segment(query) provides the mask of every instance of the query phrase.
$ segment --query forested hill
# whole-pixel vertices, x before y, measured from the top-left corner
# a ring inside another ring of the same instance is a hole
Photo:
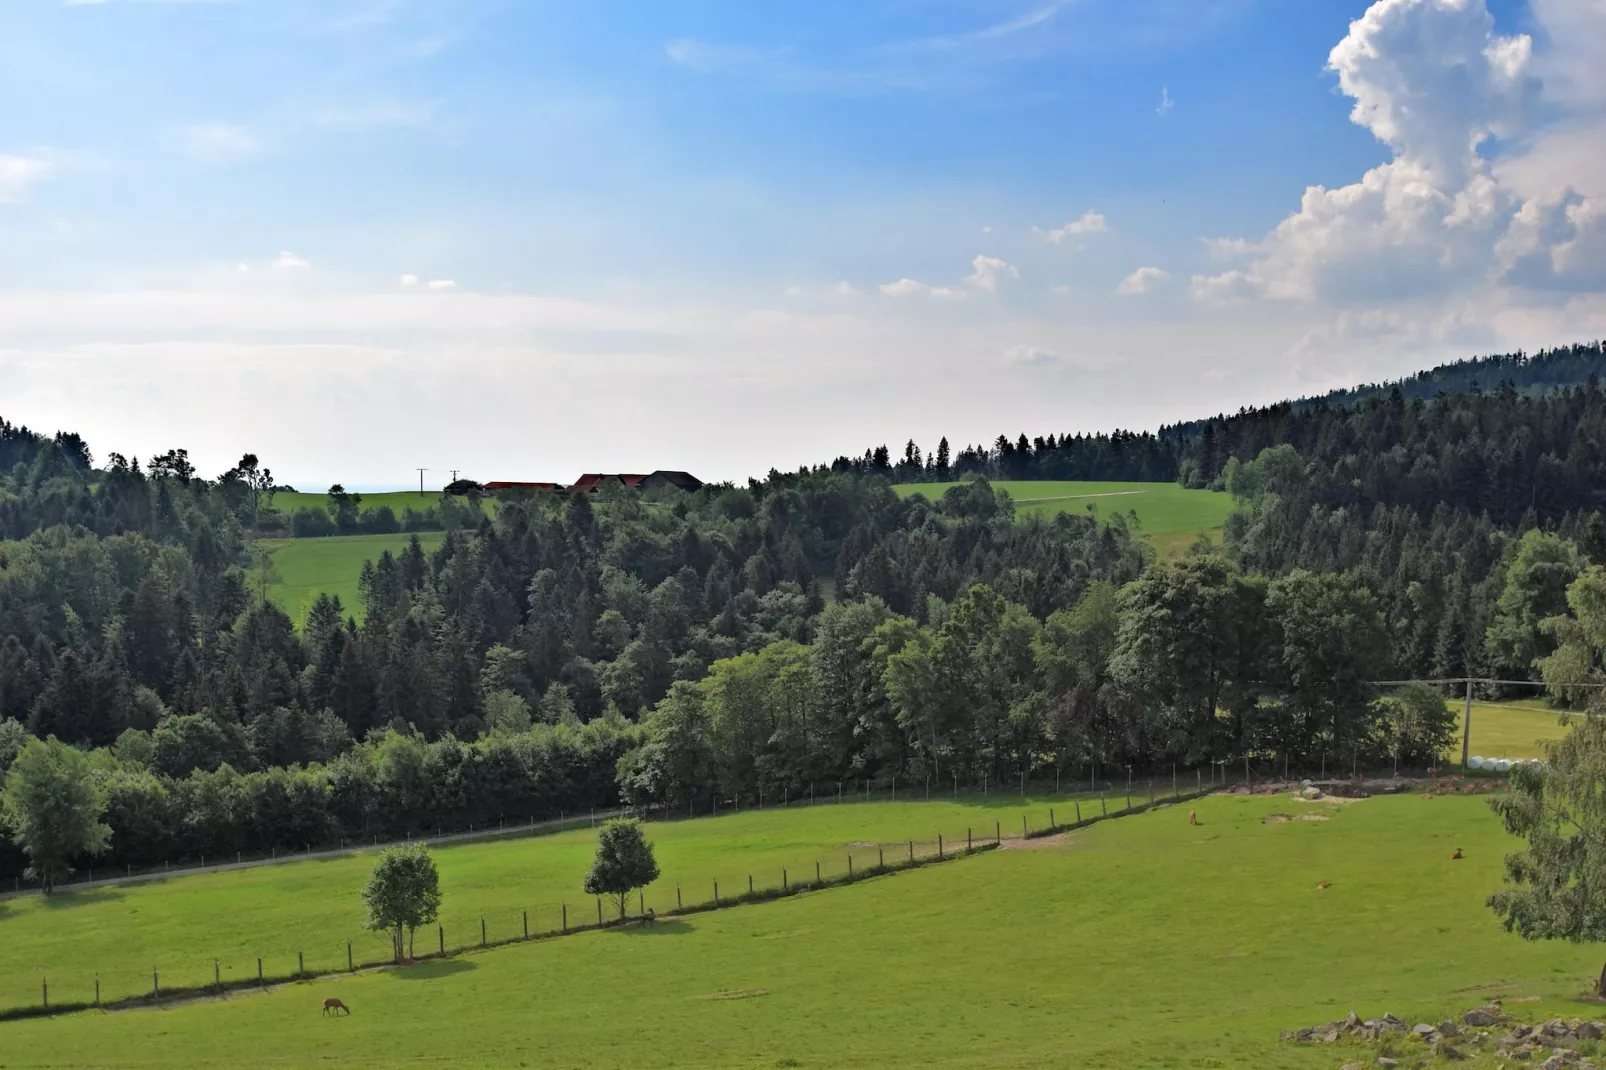
[[[1443,478],[1424,473],[1432,487],[1416,486],[1418,500],[1463,504],[1477,511],[1487,504],[1508,520],[1532,503],[1546,516],[1546,503],[1524,498],[1510,487],[1470,488],[1485,471],[1495,478],[1513,466],[1532,473],[1546,452],[1569,469],[1569,437],[1583,413],[1573,404],[1549,405],[1550,394],[1598,389],[1598,379],[1606,367],[1606,343],[1594,342],[1536,353],[1487,356],[1447,364],[1389,383],[1368,385],[1160,428],[1157,432],[999,437],[991,444],[953,450],[945,437],[929,455],[911,441],[898,456],[883,446],[833,463],[832,470],[883,474],[897,482],[945,482],[976,474],[1003,479],[1172,481],[1221,489],[1229,460],[1250,461],[1263,449],[1284,443],[1331,460],[1343,452],[1357,467],[1369,467],[1398,447],[1441,456],[1447,450],[1462,457]],[[1555,486],[1560,472],[1546,468],[1547,489],[1535,488],[1535,497],[1549,496],[1552,515],[1599,503],[1574,500],[1570,495],[1583,486],[1577,479],[1560,478],[1572,488]],[[1499,437],[1517,434],[1509,453]],[[1458,493],[1454,484],[1464,484],[1472,496]]]

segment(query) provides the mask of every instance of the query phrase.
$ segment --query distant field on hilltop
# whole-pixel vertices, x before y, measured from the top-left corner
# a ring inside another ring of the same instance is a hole
[[[321,592],[338,596],[348,614],[362,618],[363,603],[358,590],[358,581],[364,561],[377,560],[386,549],[396,556],[404,549],[412,536],[406,533],[291,539],[264,539],[258,544],[272,549],[274,565],[281,579],[270,588],[270,596],[299,626],[304,620],[307,611]],[[422,532],[417,535],[427,552],[439,546],[444,537],[443,532]]]
[[[417,490],[368,493],[356,492],[361,498],[359,513],[368,513],[382,506],[389,506],[399,520],[407,508],[419,511],[438,506],[443,496],[442,492],[434,490],[420,494]],[[273,495],[272,506],[288,516],[303,507],[325,509],[329,502],[327,490],[314,492],[300,491],[294,493],[280,492]],[[486,496],[481,499],[482,508],[493,516],[499,503],[493,496]]]
[[[461,955],[404,969],[340,975],[169,1007],[0,1023],[4,1066],[157,1068],[261,1066],[693,1067],[1086,1068],[1325,1070],[1376,1056],[1358,1046],[1280,1042],[1277,1032],[1358,1014],[1437,1022],[1498,996],[1524,1021],[1599,1015],[1599,1006],[1579,1000],[1600,972],[1600,946],[1526,942],[1503,930],[1483,900],[1501,884],[1502,856],[1514,846],[1483,798],[1404,795],[1338,805],[1262,797],[1215,797],[1095,826],[1052,840],[763,904]],[[822,840],[876,839],[909,821],[851,831],[810,826],[807,812],[707,822],[707,877],[810,856]],[[132,890],[97,903],[36,907],[5,922],[22,931],[84,931],[74,915],[87,909],[107,932],[91,946],[113,954],[136,909],[170,920],[176,911]],[[195,937],[191,974],[210,979],[208,942],[243,924],[268,893],[218,882],[210,890],[239,909],[175,922]],[[532,842],[499,879],[542,883],[559,871],[574,879],[574,861],[556,862]],[[453,928],[478,920],[462,916],[474,868],[440,851]],[[78,976],[92,964],[65,936],[55,947],[0,952],[22,988],[43,951],[73,956]],[[315,865],[283,867],[309,881],[285,892],[309,900],[328,894]],[[674,835],[656,825],[667,877],[684,866]],[[337,904],[349,917],[360,865],[339,880]],[[283,930],[282,962],[297,914],[272,912],[260,920]],[[330,995],[349,1005],[351,1016],[325,1020],[318,1007]],[[63,976],[62,999],[81,997],[84,982]],[[126,945],[130,966],[150,951]]]
[[[992,487],[1007,491],[1014,500],[1018,518],[1033,515],[1050,516],[1064,512],[1085,513],[1090,506],[1102,518],[1131,511],[1137,514],[1142,530],[1163,558],[1178,556],[1203,532],[1219,542],[1221,528],[1234,503],[1227,493],[1185,489],[1174,483],[1073,481],[993,481]],[[897,484],[893,490],[905,497],[918,493],[934,501],[956,483]]]

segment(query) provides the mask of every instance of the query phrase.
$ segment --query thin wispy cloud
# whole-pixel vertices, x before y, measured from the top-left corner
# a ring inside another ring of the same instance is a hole
[[[52,169],[49,162],[36,158],[21,156],[0,155],[0,203],[15,203],[24,199],[34,185]]]
[[[1055,0],[1045,5],[998,23],[972,30],[927,36],[894,43],[885,47],[888,51],[913,50],[950,51],[981,43],[1007,38],[1044,25],[1071,4],[1073,0]]]
[[[182,131],[183,148],[189,155],[198,159],[219,162],[256,156],[264,150],[263,144],[256,134],[248,128],[240,125],[220,122],[203,122],[189,125]]]
[[[1031,232],[1052,244],[1060,245],[1073,238],[1102,233],[1107,230],[1107,219],[1100,213],[1088,209],[1080,218],[1069,222],[1060,227],[1048,229],[1033,227]]]
[[[1162,93],[1160,102],[1156,109],[1156,114],[1163,118],[1173,110],[1174,102],[1170,96],[1167,86],[1162,86]]]

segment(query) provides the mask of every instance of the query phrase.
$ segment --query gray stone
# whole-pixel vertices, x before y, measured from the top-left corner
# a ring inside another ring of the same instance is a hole
[[[1599,1040],[1606,1034],[1599,1023],[1590,1021],[1581,1023],[1575,1030],[1578,1036],[1589,1039]]]
[[[1438,1025],[1437,1029],[1440,1035],[1446,1037],[1455,1037],[1460,1033],[1454,1022],[1450,1020],[1445,1020]]]
[[[1476,1027],[1491,1026],[1497,1024],[1498,1020],[1497,1016],[1484,1009],[1478,1009],[1464,1014],[1462,1020],[1463,1024]]]
[[[1376,1065],[1384,1070],[1392,1070],[1398,1066],[1398,1061],[1394,1059],[1384,1056],[1379,1056],[1376,1060]]]
[[[1411,1035],[1418,1038],[1425,1039],[1433,1035],[1436,1031],[1433,1026],[1425,1023],[1419,1023],[1412,1027],[1410,1031]]]

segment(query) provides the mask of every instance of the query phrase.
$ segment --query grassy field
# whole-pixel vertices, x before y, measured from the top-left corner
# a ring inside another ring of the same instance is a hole
[[[1017,516],[1041,515],[1050,516],[1062,512],[1082,512],[1091,507],[1101,516],[1135,511],[1144,531],[1163,559],[1181,555],[1200,533],[1206,533],[1219,542],[1221,526],[1234,505],[1231,498],[1224,493],[1186,489],[1172,483],[1032,481],[1000,481],[991,485],[1007,491],[1015,501]],[[893,489],[903,497],[919,493],[934,501],[952,484],[901,484]]]
[[[633,928],[497,949],[412,968],[324,979],[168,1008],[79,1014],[0,1025],[0,1056],[6,1067],[442,1066],[467,1067],[1184,1067],[1331,1068],[1365,1056],[1356,1049],[1280,1044],[1276,1032],[1358,1012],[1434,1022],[1497,995],[1515,1002],[1525,1017],[1600,1013],[1575,1001],[1600,968],[1601,947],[1526,943],[1502,931],[1484,904],[1511,843],[1481,799],[1406,796],[1336,806],[1270,798],[1219,797],[1198,803],[1199,828],[1175,808],[1096,826],[1039,849],[1010,850],[794,898]],[[331,994],[353,1008],[350,1017],[324,1019],[318,1007]]]
[[[386,550],[397,555],[409,544],[410,533],[295,539],[262,539],[259,544],[273,549],[273,561],[281,580],[270,588],[271,597],[299,625],[320,593],[337,594],[348,613],[361,617],[363,605],[358,589],[358,580],[364,561],[377,559]],[[425,549],[434,550],[445,537],[441,532],[421,532],[418,536]]]
[[[410,508],[419,511],[436,506],[443,496],[439,490],[430,490],[421,495],[417,490],[368,493],[359,492],[362,498],[358,513],[367,513],[382,506],[389,506],[399,520],[406,509]],[[296,493],[278,493],[274,495],[272,506],[288,516],[303,507],[325,509],[329,500],[326,491],[309,492],[304,491]],[[494,508],[494,499],[487,498],[486,502],[491,503],[486,508]]]
[[[1569,728],[1561,723],[1560,715],[1545,708],[1545,704],[1535,699],[1513,703],[1473,703],[1469,755],[1511,759],[1544,757],[1539,742],[1559,739]],[[1457,713],[1455,760],[1459,761],[1465,709],[1464,703],[1451,700],[1450,705]]]
[[[33,1003],[46,976],[58,1000],[88,998],[98,971],[107,997],[148,992],[152,969],[159,969],[163,983],[174,987],[210,983],[215,957],[225,978],[254,977],[258,955],[269,974],[294,972],[297,948],[304,949],[308,969],[344,966],[348,938],[358,960],[383,958],[387,943],[361,929],[360,889],[374,863],[371,851],[337,859],[296,862],[42,897],[0,900],[0,1009]],[[850,852],[861,869],[876,860],[875,843],[901,858],[906,840],[934,840],[938,833],[963,845],[968,827],[991,838],[996,820],[1018,835],[1023,809],[1038,827],[1047,826],[1051,804],[1064,821],[1073,813],[1071,801],[994,797],[990,806],[965,802],[833,803],[652,825],[662,876],[646,893],[649,906],[674,907],[677,882],[687,903],[709,900],[716,879],[724,895],[745,891],[749,874],[760,888],[781,883],[781,867],[788,867],[790,879],[812,878],[817,860],[826,876],[844,872]],[[533,932],[558,927],[565,901],[576,924],[595,920],[595,903],[581,889],[594,849],[594,834],[587,829],[554,835],[442,847],[436,850],[446,899],[442,918],[450,945],[477,942],[482,915],[492,940],[517,934],[528,909]]]

